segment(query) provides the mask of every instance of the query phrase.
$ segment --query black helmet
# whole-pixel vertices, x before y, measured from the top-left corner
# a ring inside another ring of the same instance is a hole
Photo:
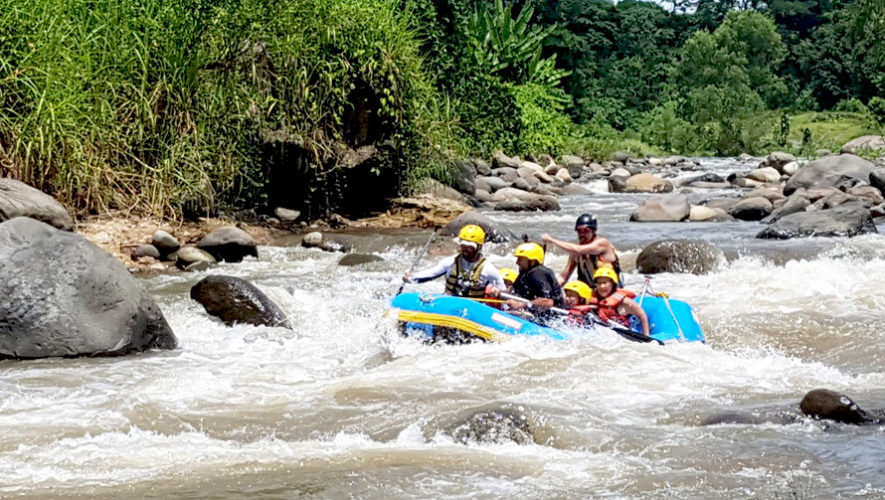
[[[575,224],[575,230],[582,226],[586,226],[595,231],[597,230],[597,219],[590,214],[585,213],[579,216]]]

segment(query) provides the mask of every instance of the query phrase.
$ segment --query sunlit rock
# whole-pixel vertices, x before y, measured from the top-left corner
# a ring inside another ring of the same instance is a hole
[[[286,326],[286,316],[278,306],[268,299],[266,295],[246,280],[237,277],[215,275],[206,277],[193,286],[190,291],[190,297],[201,304],[210,315],[218,317],[228,326],[240,323],[270,326]]]
[[[651,274],[665,272],[701,274],[706,274],[717,269],[724,260],[724,255],[720,249],[708,242],[696,240],[660,240],[652,243],[644,248],[637,257],[636,264],[638,272],[645,274]]]

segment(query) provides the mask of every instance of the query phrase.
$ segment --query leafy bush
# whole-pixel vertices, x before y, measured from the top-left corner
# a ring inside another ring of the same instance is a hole
[[[570,97],[564,91],[535,83],[527,83],[511,87],[511,92],[515,99],[519,113],[520,130],[517,145],[517,150],[522,153],[542,154],[540,153],[558,154],[564,147],[574,133],[574,125],[569,116],[565,114],[564,110],[570,102]]]
[[[885,133],[885,98],[876,96],[876,97],[871,98],[868,104],[868,108],[874,127],[878,129],[881,133]]]
[[[834,109],[835,111],[839,111],[859,113],[864,113],[868,112],[867,106],[864,105],[859,99],[855,98],[850,98],[848,99],[843,99],[837,103]]]

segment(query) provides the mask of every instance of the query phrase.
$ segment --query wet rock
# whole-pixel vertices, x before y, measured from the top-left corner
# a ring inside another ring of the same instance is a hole
[[[323,240],[323,233],[316,231],[307,233],[303,236],[301,241],[301,245],[307,248],[311,248],[318,247],[322,244]]]
[[[520,189],[513,187],[506,187],[508,188],[503,188],[493,193],[493,200],[499,202],[513,200],[529,200],[534,199],[538,195],[525,190]]]
[[[640,273],[651,274],[665,272],[701,274],[706,274],[717,269],[724,259],[724,254],[719,248],[705,241],[693,240],[661,240],[653,243],[644,248],[637,258],[636,263],[637,269]]]
[[[714,209],[721,209],[727,212],[737,203],[741,200],[737,198],[714,198],[709,200],[702,202],[703,206]]]
[[[488,163],[481,159],[473,159],[472,161],[475,169],[478,175],[485,176],[491,176],[492,174],[491,168]]]
[[[45,223],[30,218],[18,217],[0,224],[0,352],[0,358],[34,358],[88,355],[118,355],[155,348],[172,349],[178,344],[175,336],[153,299],[130,274],[118,259],[76,234],[59,230]]]
[[[692,177],[682,183],[681,185],[688,186],[693,185],[696,183],[709,183],[717,185],[721,185],[726,182],[726,179],[719,175],[714,173],[708,173],[698,176]]]
[[[800,402],[800,409],[806,415],[818,419],[832,420],[838,422],[857,425],[873,425],[885,422],[885,413],[881,410],[871,412],[861,408],[846,395],[827,389],[815,389],[807,393]]]
[[[449,432],[455,440],[463,444],[503,444],[507,443],[530,444],[534,442],[533,431],[523,407],[505,407],[503,408],[482,410],[471,415],[452,427]]]
[[[629,177],[628,176],[612,175],[608,179],[608,191],[611,193],[621,193],[625,192],[627,187],[626,182]]]
[[[455,169],[454,186],[458,191],[472,196],[475,192],[476,170],[472,162],[466,161],[456,161],[454,164]]]
[[[648,173],[640,173],[627,178],[625,185],[624,192],[641,192],[658,193],[673,192],[673,186],[671,182],[657,177]]]
[[[800,188],[829,187],[845,190],[860,184],[865,184],[869,182],[870,174],[874,169],[874,165],[870,162],[859,157],[849,154],[844,154],[819,159],[808,163],[801,168],[786,182],[783,192],[788,196]]]
[[[522,161],[517,157],[510,157],[504,154],[500,151],[496,151],[493,155],[492,164],[492,168],[493,170],[501,168],[511,168],[515,170],[521,166]]]
[[[721,208],[711,208],[704,206],[691,205],[689,217],[688,220],[692,222],[718,222],[734,220],[734,218]]]
[[[179,241],[171,234],[163,230],[156,230],[152,236],[151,243],[158,251],[161,259],[168,260],[170,255],[174,254],[180,247]]]
[[[491,193],[509,186],[509,183],[503,180],[502,178],[493,176],[476,177],[476,189],[483,189]]]
[[[134,249],[130,256],[133,260],[137,260],[142,257],[150,257],[159,260],[160,258],[160,253],[158,249],[153,245],[147,244],[143,244]]]
[[[784,216],[756,235],[757,238],[770,239],[784,239],[813,236],[853,236],[869,233],[878,233],[870,212],[859,202],[851,202],[834,208],[811,212],[805,211]]]
[[[198,242],[197,247],[209,253],[217,260],[221,260],[229,262],[241,262],[245,256],[259,257],[255,242],[252,236],[243,230],[233,226],[227,226],[215,230],[207,235]]]
[[[746,175],[747,178],[765,183],[772,183],[779,182],[781,177],[781,172],[771,167],[764,167],[748,172]]]
[[[210,315],[218,317],[226,324],[230,326],[239,323],[269,326],[286,326],[286,316],[278,306],[268,299],[266,295],[248,281],[239,278],[228,276],[215,275],[206,277],[193,286],[190,291],[190,297],[201,304]]]
[[[771,214],[763,219],[762,222],[770,224],[787,215],[805,211],[807,207],[811,205],[811,202],[806,198],[796,193],[794,193],[779,207],[773,210]]]
[[[500,178],[509,184],[514,182],[520,177],[517,169],[509,167],[503,167],[492,170],[492,175]]]
[[[885,196],[885,168],[878,168],[871,172],[869,176],[869,184],[876,188]]]
[[[752,191],[741,194],[741,198],[745,199],[757,197],[762,197],[768,200],[773,203],[775,203],[779,201],[786,200],[787,197],[785,196],[778,190],[766,188],[759,188]]]
[[[274,211],[274,215],[281,221],[286,222],[293,222],[297,220],[301,215],[301,211],[281,207],[277,207]]]
[[[193,264],[200,262],[206,262],[209,266],[215,264],[216,260],[212,255],[205,251],[194,246],[189,245],[181,248],[174,254],[176,258],[176,266],[181,269],[186,269]],[[194,270],[194,268],[190,268],[190,270]]]
[[[502,226],[476,211],[470,211],[464,213],[457,217],[439,231],[440,236],[456,236],[460,230],[464,225],[473,224],[478,225],[483,228],[486,233],[486,242],[492,242],[499,243],[503,242],[514,241],[517,237],[506,227]]]
[[[680,194],[666,194],[653,196],[643,201],[637,209],[630,216],[630,221],[645,222],[677,222],[687,220],[690,212],[690,206],[685,196]]]
[[[796,161],[796,157],[791,154],[783,152],[772,152],[759,165],[760,168],[772,168],[780,174],[786,173],[783,166]]]
[[[885,139],[881,136],[869,135],[867,136],[862,136],[852,140],[842,146],[841,151],[843,153],[849,153],[853,154],[859,150],[865,149],[870,150],[876,150],[885,149]]]
[[[584,160],[580,157],[569,155],[563,155],[561,159],[561,164],[566,168],[570,175],[574,178],[578,178],[583,173],[584,167]]]
[[[740,200],[728,210],[729,214],[739,220],[754,221],[758,221],[769,215],[773,209],[772,203],[767,199],[763,197],[754,197]]]
[[[373,262],[383,261],[384,259],[379,256],[371,254],[350,253],[347,254],[338,261],[338,266],[358,266]]]
[[[573,183],[562,187],[561,190],[561,195],[587,195],[591,194],[591,191],[584,187],[578,184]]]
[[[509,200],[497,203],[494,208],[494,210],[519,212],[520,211],[556,211],[560,210],[560,205],[557,199],[552,196],[538,195],[531,199],[513,200]]]
[[[63,205],[53,198],[39,190],[17,180],[6,178],[0,178],[0,223],[18,217],[25,217],[44,222],[61,230],[72,231],[74,223],[72,218]]]

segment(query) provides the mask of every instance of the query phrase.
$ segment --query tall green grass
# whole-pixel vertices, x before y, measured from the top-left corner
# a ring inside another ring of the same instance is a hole
[[[394,0],[0,0],[0,174],[10,175],[49,192],[82,212],[124,209],[169,216],[212,212],[226,205],[237,206],[262,201],[267,176],[261,155],[262,145],[276,141],[299,145],[310,155],[310,179],[335,169],[347,148],[359,146],[346,133],[345,116],[353,109],[353,94],[358,89],[381,104],[371,111],[402,158],[395,168],[434,165],[455,137],[439,111],[444,107],[422,69],[418,38]]]

